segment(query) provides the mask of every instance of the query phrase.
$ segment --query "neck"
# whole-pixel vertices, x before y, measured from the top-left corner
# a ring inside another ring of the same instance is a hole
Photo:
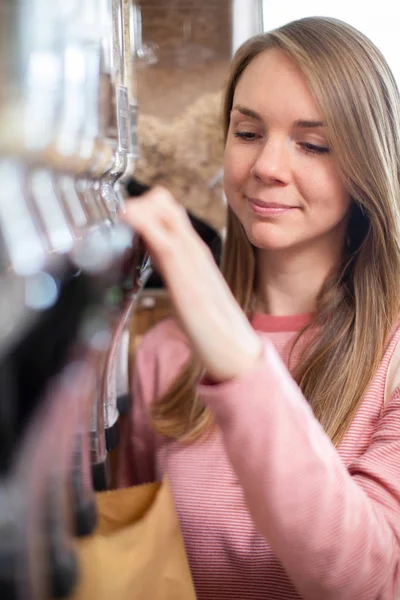
[[[311,252],[302,252],[298,250],[290,253],[286,252],[273,252],[257,250],[257,304],[256,311],[266,312],[272,315],[281,316],[287,316],[311,312],[315,312],[316,308],[317,298],[327,277],[334,266],[335,262],[332,257],[323,253],[316,254],[315,249]]]

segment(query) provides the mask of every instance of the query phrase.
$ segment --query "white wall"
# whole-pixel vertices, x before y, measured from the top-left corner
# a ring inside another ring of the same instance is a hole
[[[321,16],[334,17],[347,22],[367,35],[383,53],[391,68],[400,87],[400,0],[263,0],[263,29],[267,31],[293,20],[309,16]]]
[[[232,6],[233,14],[232,19],[233,23],[232,30],[232,51],[233,55],[239,47],[249,38],[256,34],[260,33],[263,29],[262,18],[262,0],[233,0]]]

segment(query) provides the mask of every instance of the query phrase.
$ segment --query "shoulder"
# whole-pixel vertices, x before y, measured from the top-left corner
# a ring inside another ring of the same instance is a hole
[[[382,361],[384,365],[386,373],[384,395],[385,404],[391,399],[394,394],[400,387],[400,321],[398,321],[392,331],[392,333],[389,341]]]
[[[392,329],[388,339],[379,365],[369,385],[368,392],[366,396],[375,399],[379,398],[379,403],[380,409],[384,408],[390,400],[395,390],[398,386],[400,371],[400,321],[398,321]]]
[[[400,344],[400,318],[396,323],[391,332],[386,345],[382,361],[383,364],[387,367],[391,360],[396,350]]]
[[[190,356],[191,350],[189,342],[187,337],[175,319],[169,318],[160,322],[149,330],[143,337],[135,353],[134,360],[136,371],[141,380],[147,379],[147,381],[151,380],[154,390],[154,394],[158,396],[164,393],[172,382],[180,372]]]
[[[400,338],[400,315],[394,326],[392,329],[392,330],[390,338],[391,340],[395,339],[399,340]]]

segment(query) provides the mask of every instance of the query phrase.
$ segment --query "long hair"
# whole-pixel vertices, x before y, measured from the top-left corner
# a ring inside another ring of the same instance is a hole
[[[343,437],[382,358],[388,338],[400,314],[400,263],[399,240],[400,190],[399,176],[400,154],[400,103],[398,90],[392,74],[380,51],[362,34],[352,27],[335,19],[316,17],[291,22],[271,32],[251,38],[236,52],[226,90],[223,116],[226,136],[228,131],[235,89],[242,74],[255,57],[271,48],[280,49],[296,64],[305,77],[326,122],[329,142],[352,201],[347,236],[348,243],[341,264],[327,279],[318,297],[315,315],[310,327],[317,327],[319,332],[306,347],[292,373],[315,414],[334,444],[338,444]],[[156,428],[161,434],[183,441],[193,441],[211,427],[212,417],[196,394],[196,384],[203,368],[193,356],[165,395],[154,404],[152,417]],[[255,252],[236,216],[229,208],[225,247],[221,269],[239,305],[249,315],[255,283]]]

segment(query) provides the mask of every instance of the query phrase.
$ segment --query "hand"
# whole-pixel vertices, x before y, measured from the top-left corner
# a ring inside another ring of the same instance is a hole
[[[125,222],[141,235],[150,253],[166,284],[182,325],[190,340],[195,351],[205,366],[207,376],[217,383],[244,375],[254,367],[261,353],[261,341],[250,325],[245,315],[237,303],[216,264],[208,248],[194,230],[184,209],[178,204],[167,190],[158,187],[146,194],[127,203],[124,218]]]

